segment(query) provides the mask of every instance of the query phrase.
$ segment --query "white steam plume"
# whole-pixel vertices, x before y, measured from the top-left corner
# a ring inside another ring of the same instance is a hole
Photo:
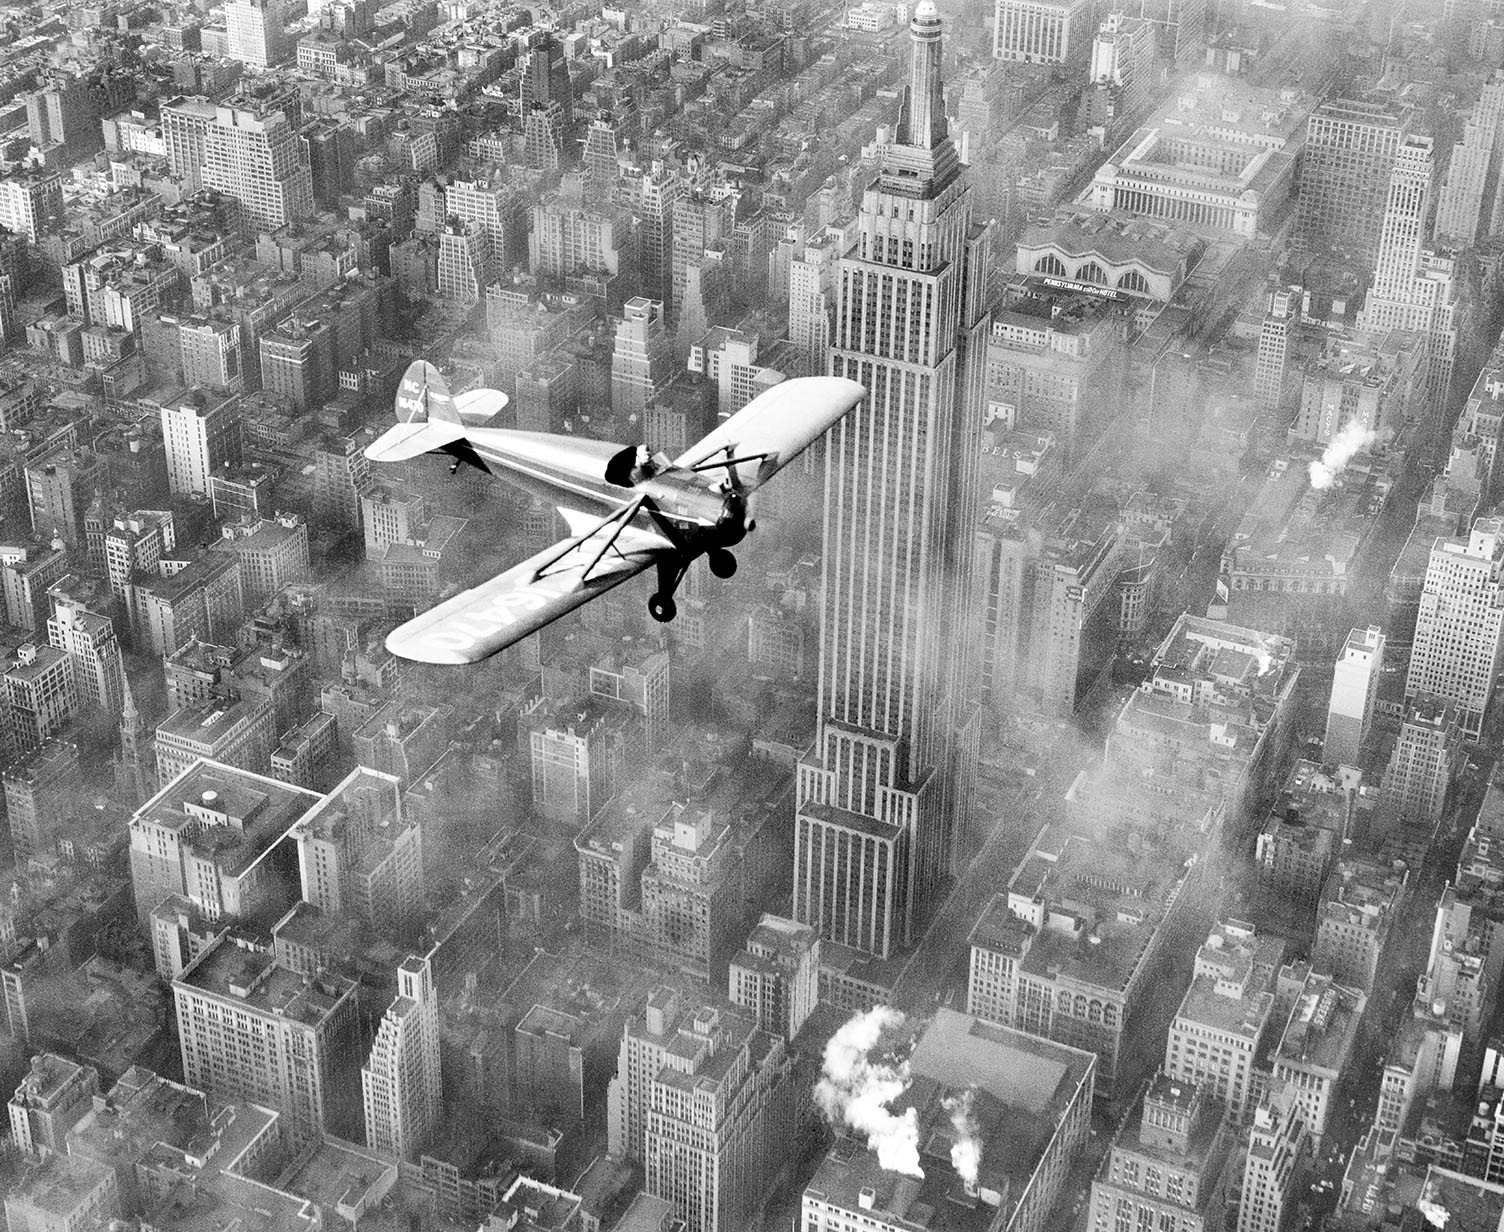
[[[1451,1216],[1449,1210],[1433,1200],[1427,1195],[1423,1195],[1417,1202],[1417,1209],[1432,1227],[1444,1230]]]
[[[900,1011],[880,1005],[867,1013],[854,1015],[832,1038],[825,1048],[821,1078],[815,1089],[815,1097],[831,1124],[843,1123],[864,1135],[883,1169],[923,1178],[919,1158],[917,1115],[911,1107],[900,1117],[887,1108],[910,1085],[907,1062],[895,1064],[884,1059],[873,1060],[871,1055],[885,1029],[902,1026],[905,1019]]]
[[[1337,477],[1359,451],[1375,439],[1376,434],[1356,420],[1351,420],[1329,441],[1321,459],[1309,463],[1309,476],[1312,487],[1318,490],[1325,490],[1331,487]]]
[[[951,1163],[965,1184],[974,1190],[977,1184],[983,1143],[980,1134],[980,1127],[973,1113],[975,1088],[968,1088],[958,1095],[947,1097],[942,1103],[950,1115],[955,1138],[950,1154]]]

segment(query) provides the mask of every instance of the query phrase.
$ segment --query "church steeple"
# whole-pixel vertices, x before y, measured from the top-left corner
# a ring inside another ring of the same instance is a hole
[[[118,783],[120,790],[132,792],[136,808],[144,803],[151,794],[147,768],[144,761],[148,751],[149,738],[146,725],[135,705],[128,674],[121,668],[122,695],[122,710],[119,728],[120,752],[117,764]]]

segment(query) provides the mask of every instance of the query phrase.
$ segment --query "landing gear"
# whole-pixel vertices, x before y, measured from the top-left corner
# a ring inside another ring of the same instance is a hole
[[[661,623],[671,622],[677,614],[677,606],[672,596],[660,593],[655,593],[648,599],[648,610],[653,619]]]
[[[707,553],[707,561],[709,569],[714,576],[721,579],[731,578],[737,571],[737,560],[731,552],[724,549],[713,549]]]

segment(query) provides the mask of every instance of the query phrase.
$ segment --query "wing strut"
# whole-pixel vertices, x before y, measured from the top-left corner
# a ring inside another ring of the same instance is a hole
[[[770,452],[761,452],[737,457],[729,457],[719,460],[702,462],[689,468],[693,472],[701,472],[721,468],[733,468],[741,463],[766,460],[774,455]],[[723,448],[726,453],[730,454],[733,447],[729,444]]]
[[[559,551],[541,563],[535,572],[535,577],[540,579],[548,575],[549,569],[574,550],[581,547],[601,531],[610,528],[610,532],[600,549],[582,570],[581,581],[590,581],[593,571],[610,551],[614,551],[624,561],[626,556],[616,547],[617,540],[646,502],[645,496],[638,496],[605,518],[595,527],[585,534],[566,541]]]

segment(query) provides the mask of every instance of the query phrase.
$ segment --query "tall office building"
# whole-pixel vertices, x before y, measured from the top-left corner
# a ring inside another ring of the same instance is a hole
[[[276,917],[298,894],[278,857],[264,858],[281,843],[297,818],[320,800],[319,795],[255,774],[206,761],[199,762],[161,789],[133,815],[130,825],[131,874],[138,919],[146,928],[153,908],[175,895],[188,899],[206,919]]]
[[[550,103],[545,105],[535,105],[526,113],[524,123],[524,161],[529,168],[549,172],[557,172],[565,160],[566,140],[558,105]]]
[[[582,157],[583,167],[583,192],[586,206],[608,210],[616,205],[621,174],[618,156],[618,140],[609,116],[599,115],[591,122],[585,138]]]
[[[79,708],[74,662],[68,654],[50,645],[37,645],[26,641],[16,650],[16,662],[0,678],[0,698],[11,748],[20,751],[35,749],[62,730]]]
[[[442,1112],[438,1000],[429,960],[411,955],[399,965],[397,994],[380,1022],[362,1077],[367,1146],[412,1163],[435,1134]]]
[[[439,249],[437,265],[438,294],[440,298],[467,305],[479,302],[484,296],[489,280],[489,271],[493,264],[490,243],[483,225],[478,222],[452,218],[439,233]]]
[[[244,390],[239,325],[234,321],[208,317],[192,317],[180,321],[178,334],[184,384],[189,387],[199,386],[238,393]]]
[[[444,208],[447,215],[469,224],[476,224],[484,233],[486,244],[482,288],[495,278],[503,268],[514,245],[514,233],[519,227],[526,228],[525,215],[517,208],[515,191],[502,181],[456,179],[446,185],[444,191]],[[445,279],[441,268],[439,281]]]
[[[643,296],[671,306],[673,293],[673,232],[674,202],[684,190],[684,183],[678,172],[654,161],[649,171],[636,171],[628,181],[624,193],[625,203],[638,221],[636,230],[637,246],[636,262]]]
[[[1282,1082],[1271,1085],[1255,1109],[1253,1125],[1248,1136],[1241,1195],[1235,1232],[1283,1232],[1290,1224],[1309,1135],[1298,1093],[1293,1086]]]
[[[683,311],[690,268],[705,265],[708,251],[722,249],[729,242],[735,221],[738,199],[736,193],[725,190],[705,192],[697,189],[680,195],[674,202],[672,212],[672,303],[676,311]]]
[[[201,96],[179,96],[161,104],[159,115],[169,168],[175,178],[181,182],[185,193],[197,192],[201,188],[207,130],[215,121],[218,109],[214,103]]]
[[[688,1232],[735,1232],[746,1227],[783,1160],[793,1125],[795,1097],[790,1058],[782,1041],[766,1036],[742,1010],[714,1001],[695,1003],[668,986],[654,987],[642,1012],[625,1023],[616,1070],[608,1095],[608,1138],[612,1154],[632,1157],[645,1168],[644,1191],[670,1202]]]
[[[521,106],[524,117],[534,110],[553,107],[561,136],[568,133],[574,122],[572,85],[564,48],[552,31],[543,29],[533,36],[519,84]]]
[[[1503,131],[1500,124],[1500,111],[1504,104],[1504,79],[1484,84],[1478,103],[1464,127],[1462,139],[1454,145],[1445,180],[1438,198],[1435,226],[1436,236],[1460,247],[1470,247],[1482,235],[1486,238],[1491,228],[1493,201],[1497,191]]]
[[[210,489],[210,476],[223,465],[237,466],[241,463],[242,443],[242,425],[237,413],[239,398],[191,389],[179,399],[162,402],[161,411],[162,431],[166,454],[169,489],[174,496],[207,495]]]
[[[1200,64],[1204,54],[1207,32],[1207,0],[1112,0],[1111,10],[1152,23],[1159,59],[1181,70],[1188,70]]]
[[[1234,1155],[1225,1107],[1207,1092],[1206,1085],[1160,1073],[1145,1087],[1137,1112],[1114,1140],[1091,1189],[1091,1206],[1087,1226],[1094,1229],[1144,1227],[1176,1228],[1178,1232],[1217,1232],[1225,1227],[1228,1188]]]
[[[826,371],[837,295],[837,281],[844,244],[839,231],[827,227],[806,242],[790,260],[788,274],[788,335],[798,357],[793,376],[809,375]]]
[[[993,58],[1039,64],[1060,64],[1083,59],[1090,53],[1092,37],[1095,32],[1093,4],[1088,0],[995,0]]]
[[[124,673],[121,648],[110,616],[90,611],[77,601],[59,598],[55,603],[53,616],[48,621],[49,644],[69,655],[73,662],[75,679],[81,704],[97,713],[113,715],[121,713]]]
[[[262,230],[271,231],[306,218],[314,212],[311,169],[306,139],[297,134],[284,111],[221,105],[216,108],[214,122],[204,129],[203,187],[221,191],[237,201],[242,228],[253,235]]]
[[[1113,11],[1101,24],[1092,43],[1087,103],[1093,123],[1102,126],[1108,142],[1114,144],[1127,134],[1127,126],[1143,113],[1152,99],[1158,76],[1155,70],[1156,30],[1152,23],[1134,18],[1121,11]],[[986,130],[979,127],[975,139],[986,140]]]
[[[56,848],[57,828],[75,802],[74,790],[81,780],[79,753],[76,744],[62,740],[51,740],[15,759],[0,775],[14,855],[18,866],[24,869],[33,857],[43,856]]]
[[[621,271],[621,241],[615,209],[587,207],[579,198],[560,193],[552,194],[532,208],[533,225],[528,238],[530,270],[535,277],[569,285],[566,280],[592,276],[606,286]]]
[[[1501,584],[1501,570],[1504,566],[1504,519],[1479,518],[1467,539],[1436,539],[1433,545],[1423,587],[1405,690],[1407,701],[1425,692],[1458,703],[1458,721],[1469,738],[1477,740],[1501,664],[1501,630],[1504,626],[1504,588]]]
[[[1394,301],[1393,312],[1400,313],[1414,302],[1414,285],[1420,264],[1431,200],[1434,165],[1434,142],[1430,137],[1411,135],[1402,142],[1395,155],[1381,227],[1370,300]],[[1400,328],[1414,328],[1406,325],[1395,325]]]
[[[1332,98],[1311,112],[1302,160],[1296,234],[1307,247],[1344,249],[1371,259],[1375,258],[1396,154],[1410,126],[1409,112],[1384,103]]]
[[[1412,330],[1426,337],[1429,362],[1427,383],[1435,398],[1444,404],[1448,395],[1456,345],[1455,319],[1458,293],[1453,277],[1453,258],[1427,248],[1434,170],[1434,142],[1428,137],[1411,135],[1402,142],[1395,157],[1375,261],[1374,279],[1358,319],[1359,328],[1382,334],[1392,329]]]
[[[55,172],[36,171],[0,178],[0,228],[26,236],[33,244],[40,238],[61,231],[64,221],[64,206],[61,176]]]
[[[271,953],[241,948],[222,939],[213,943],[172,982],[184,1080],[217,1101],[260,1104],[282,1114],[292,1148],[300,1149],[326,1134],[346,1134],[358,1116],[360,1019],[355,981],[329,970],[304,975],[280,964]]]
[[[1389,815],[1432,829],[1441,822],[1450,790],[1464,756],[1455,702],[1423,693],[1408,700],[1383,781],[1383,807]]]
[[[290,41],[285,34],[286,9],[285,0],[228,0],[224,7],[228,58],[262,70],[282,63],[290,52]]]
[[[1358,766],[1360,751],[1371,725],[1379,681],[1382,677],[1386,638],[1379,627],[1370,627],[1366,630],[1352,629],[1334,668],[1323,751],[1323,759],[1330,764]]]
[[[1269,292],[1265,317],[1260,330],[1255,371],[1255,399],[1260,409],[1273,410],[1278,408],[1283,391],[1290,337],[1298,314],[1298,288],[1281,287]]]
[[[759,1027],[770,1035],[783,1040],[793,1040],[818,1003],[818,973],[820,962],[820,941],[813,929],[791,920],[765,913],[748,937],[744,951],[729,964],[729,996],[732,1002],[754,1012]]]
[[[402,808],[401,785],[398,777],[360,765],[297,822],[290,832],[297,845],[302,898],[324,912],[352,917],[375,929],[393,931],[408,926],[420,913],[423,895],[422,832],[414,817]]]
[[[799,766],[793,915],[833,940],[883,956],[911,940],[949,874],[969,803],[968,764],[976,755],[961,736],[972,681],[966,660],[974,639],[956,624],[972,612],[969,575],[982,421],[979,411],[986,241],[970,245],[970,189],[947,131],[941,77],[941,21],[931,0],[921,0],[912,19],[909,85],[895,140],[882,149],[878,172],[864,193],[855,245],[843,259],[830,373],[862,383],[869,398],[827,435],[818,739],[813,757]]]
[[[1274,937],[1258,937],[1251,926],[1230,919],[1214,927],[1196,956],[1192,983],[1186,991],[1168,1032],[1163,1070],[1172,1079],[1198,1084],[1204,1094],[1224,1104],[1233,1125],[1243,1124],[1258,1099],[1258,1067],[1269,1045],[1278,1039],[1284,1024],[1275,1013],[1276,974],[1284,952],[1284,942]]]
[[[616,326],[611,375],[611,409],[621,421],[634,414],[641,419],[649,405],[656,400],[673,376],[672,341],[665,327],[663,304],[638,295],[623,305],[622,319]]]
[[[53,1053],[42,1053],[31,1058],[30,1068],[17,1087],[8,1105],[9,1120],[14,1146],[32,1157],[67,1152],[66,1138],[71,1128],[93,1108],[93,1100],[99,1096],[99,1072],[91,1065],[84,1065]]]

